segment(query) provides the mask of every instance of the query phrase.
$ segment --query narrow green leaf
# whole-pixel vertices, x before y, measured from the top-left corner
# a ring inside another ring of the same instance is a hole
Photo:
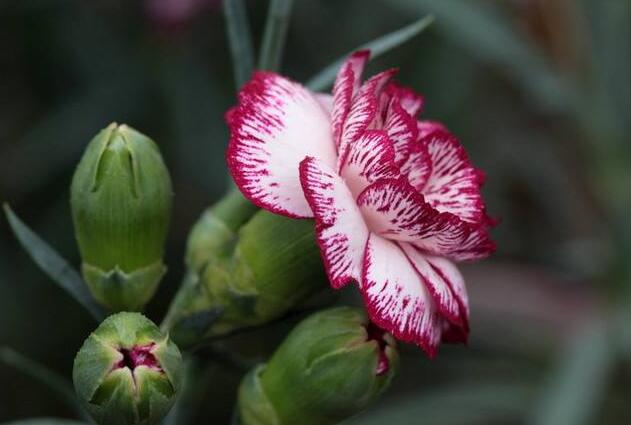
[[[50,388],[54,393],[77,413],[81,419],[91,421],[90,417],[81,404],[76,396],[71,383],[55,372],[35,361],[26,357],[14,350],[8,347],[0,347],[0,361],[35,379]]]
[[[559,360],[559,365],[544,388],[537,408],[532,409],[532,416],[528,423],[534,425],[586,425],[594,423],[594,417],[606,392],[609,378],[615,355],[611,342],[607,323],[597,320],[588,324],[572,341],[567,351]]]
[[[254,54],[246,7],[243,0],[223,0],[223,6],[227,27],[227,32],[234,70],[236,87],[239,88],[249,79],[254,67]]]
[[[269,8],[261,49],[259,61],[259,69],[277,71],[280,67],[289,24],[293,0],[272,0]]]
[[[433,16],[429,15],[413,23],[393,32],[387,34],[362,45],[352,51],[370,49],[371,51],[371,58],[376,58],[408,41],[419,34],[431,24],[434,20]],[[307,82],[307,86],[314,91],[320,91],[329,87],[334,81],[338,70],[341,66],[348,55],[348,54],[338,59],[318,73]]]
[[[38,266],[56,283],[84,307],[85,307],[96,320],[100,322],[106,315],[104,310],[94,299],[77,271],[51,247],[22,222],[13,212],[8,204],[4,204],[5,213],[12,230],[22,246]]]

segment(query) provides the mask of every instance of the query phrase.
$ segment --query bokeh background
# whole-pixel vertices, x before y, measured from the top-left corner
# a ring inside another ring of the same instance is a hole
[[[444,346],[436,360],[428,360],[418,348],[405,346],[401,373],[388,393],[366,413],[349,422],[354,425],[391,424],[464,424],[619,425],[631,423],[631,259],[631,208],[631,1],[625,0],[295,0],[282,72],[302,82],[357,45],[407,24],[431,12],[437,21],[420,36],[371,63],[370,73],[392,66],[400,67],[399,80],[426,95],[426,117],[443,121],[459,136],[476,164],[489,174],[484,191],[491,214],[502,219],[494,234],[500,249],[489,261],[463,266],[472,302],[472,336],[469,346]],[[91,136],[114,120],[137,128],[157,140],[173,176],[176,194],[175,213],[167,248],[168,273],[146,313],[159,322],[181,279],[186,234],[203,209],[223,194],[228,182],[223,154],[228,137],[222,114],[233,103],[235,90],[220,1],[211,0],[1,0],[0,5],[0,198],[75,265],[79,263],[69,211],[69,184],[74,167]],[[70,376],[74,353],[96,323],[40,271],[20,248],[3,218],[0,224],[0,345],[9,346],[65,376]],[[0,363],[0,422],[35,416],[72,417],[72,413],[50,389],[10,367]],[[228,424],[240,371],[213,358],[198,370],[198,393],[190,402],[190,424]],[[251,360],[264,359],[295,319],[290,319],[225,343]],[[249,0],[248,10],[256,43],[260,42],[268,1]]]

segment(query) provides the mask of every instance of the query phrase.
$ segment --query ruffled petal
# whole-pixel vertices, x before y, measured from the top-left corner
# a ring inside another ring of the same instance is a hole
[[[361,79],[365,66],[369,59],[370,55],[370,50],[364,50],[353,53],[344,63],[338,72],[333,88],[333,98],[332,119],[333,137],[337,147],[339,147],[342,131],[343,124],[349,113],[353,99],[361,84]]]
[[[423,282],[429,291],[438,310],[450,323],[460,327],[466,327],[467,319],[467,311],[461,310],[461,302],[452,289],[451,284],[445,280],[443,273],[436,268],[429,260],[428,256],[420,252],[414,247],[407,243],[400,243],[401,248],[415,269],[421,277]],[[454,284],[459,285],[462,283],[462,278]],[[449,267],[448,272],[454,272]]]
[[[336,164],[336,152],[331,133],[329,116],[313,94],[299,84],[270,72],[256,72],[251,80],[240,91],[238,108],[230,113],[228,124],[231,132],[227,160],[230,171],[237,185],[244,195],[257,205],[275,213],[297,218],[312,217],[311,209],[304,196],[300,183],[298,165],[305,156],[313,156],[330,165]]]
[[[480,191],[481,178],[477,170],[472,166],[464,149],[457,139],[446,131],[440,130],[435,130],[426,135],[424,139],[431,160],[432,168],[429,177],[423,186],[416,187],[424,196],[426,201],[440,212],[448,212],[457,216],[462,220],[471,223],[480,223],[485,221],[484,205]]]
[[[439,130],[447,132],[447,128],[441,123],[436,121],[427,120],[417,121],[417,125],[418,133],[419,143],[423,143],[426,136],[435,131]]]
[[[460,314],[463,319],[463,325],[462,327],[466,334],[468,334],[469,328],[469,317],[470,311],[468,295],[463,276],[453,262],[443,257],[427,255],[424,257],[432,266],[436,272],[451,289],[460,307]]]
[[[381,180],[370,185],[358,196],[357,203],[371,231],[389,239],[412,242],[427,251],[440,254],[450,250],[458,249],[467,236],[466,226],[455,217],[450,215],[440,214],[424,201],[423,197],[414,190],[404,178],[393,180]]]
[[[300,164],[300,177],[304,192],[315,217],[317,240],[329,280],[334,288],[340,288],[351,280],[360,281],[361,269],[366,241],[368,237],[368,231],[360,212],[350,191],[340,176],[330,167],[311,157],[307,157]]]
[[[424,187],[425,184],[431,173],[432,169],[431,162],[426,144],[422,143],[414,143],[410,149],[407,157],[405,161],[401,166],[400,171],[402,175],[406,177],[411,185],[415,188]]]
[[[430,357],[435,356],[439,344],[441,340],[442,324],[439,316],[433,304],[432,298],[420,277],[397,244],[371,233],[366,245],[361,290],[365,300],[370,319],[381,328],[393,334],[396,338],[406,342],[412,342],[422,347]]]
[[[388,93],[392,96],[398,98],[400,103],[403,108],[411,117],[417,117],[423,108],[425,103],[423,97],[410,88],[401,85],[397,83],[391,83],[388,87]]]
[[[402,100],[398,95],[394,95],[390,99],[384,124],[384,128],[392,141],[395,151],[395,161],[398,166],[404,165],[410,153],[411,148],[418,139],[418,132],[417,121],[407,111],[402,104]]]
[[[382,72],[372,77],[363,84],[356,95],[353,99],[350,110],[342,125],[342,131],[338,151],[339,156],[338,161],[338,171],[344,162],[350,144],[356,140],[373,122],[377,115],[379,108],[379,99],[384,88],[391,79],[396,73],[395,69]]]
[[[487,225],[483,223],[482,225],[469,226],[469,230],[467,236],[457,248],[446,253],[451,258],[457,261],[466,261],[479,260],[487,257],[496,250],[496,243],[492,241],[489,234]]]
[[[370,184],[382,179],[391,179],[399,177],[399,171],[394,162],[394,149],[391,141],[383,130],[367,130],[355,141],[350,145],[349,150],[341,169],[341,175],[355,197]]]

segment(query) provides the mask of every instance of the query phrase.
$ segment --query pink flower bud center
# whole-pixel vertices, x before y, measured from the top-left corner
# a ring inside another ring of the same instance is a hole
[[[122,359],[117,364],[115,368],[129,368],[132,372],[136,367],[145,366],[157,370],[162,370],[157,360],[152,352],[156,343],[151,343],[146,345],[138,345],[130,349],[124,348],[120,348],[119,351],[122,355]]]
[[[376,371],[376,375],[379,376],[386,374],[388,372],[390,365],[389,360],[387,356],[385,351],[388,344],[384,337],[386,332],[384,331],[371,322],[365,326],[367,333],[367,341],[376,341],[378,345],[379,357]]]

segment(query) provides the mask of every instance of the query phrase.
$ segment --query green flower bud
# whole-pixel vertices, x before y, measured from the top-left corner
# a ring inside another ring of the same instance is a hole
[[[226,334],[242,328],[261,325],[285,314],[293,307],[328,285],[315,241],[313,222],[306,220],[293,220],[260,210],[248,220],[252,213],[242,210],[241,194],[236,193],[206,211],[191,231],[188,242],[187,257],[188,273],[171,307],[164,324],[174,339],[180,346],[187,347],[197,344],[206,339]]]
[[[99,425],[156,424],[166,415],[172,406],[181,382],[182,359],[179,349],[168,337],[161,333],[155,324],[139,313],[121,312],[108,317],[85,341],[74,361],[73,378],[75,389],[79,397],[86,405],[88,410]]]
[[[279,347],[268,363],[255,368],[246,375],[240,386],[238,404],[240,418],[243,425],[322,425],[335,424],[359,412],[384,391],[394,375],[398,362],[398,356],[393,338],[370,323],[363,312],[354,308],[342,307],[316,313],[299,324]]]
[[[71,187],[71,202],[75,231],[82,259],[82,273],[93,295],[99,302],[113,310],[140,310],[151,298],[166,270],[162,260],[172,202],[172,189],[169,174],[158,149],[153,141],[130,127],[113,123],[98,134],[89,144],[75,172]]]

